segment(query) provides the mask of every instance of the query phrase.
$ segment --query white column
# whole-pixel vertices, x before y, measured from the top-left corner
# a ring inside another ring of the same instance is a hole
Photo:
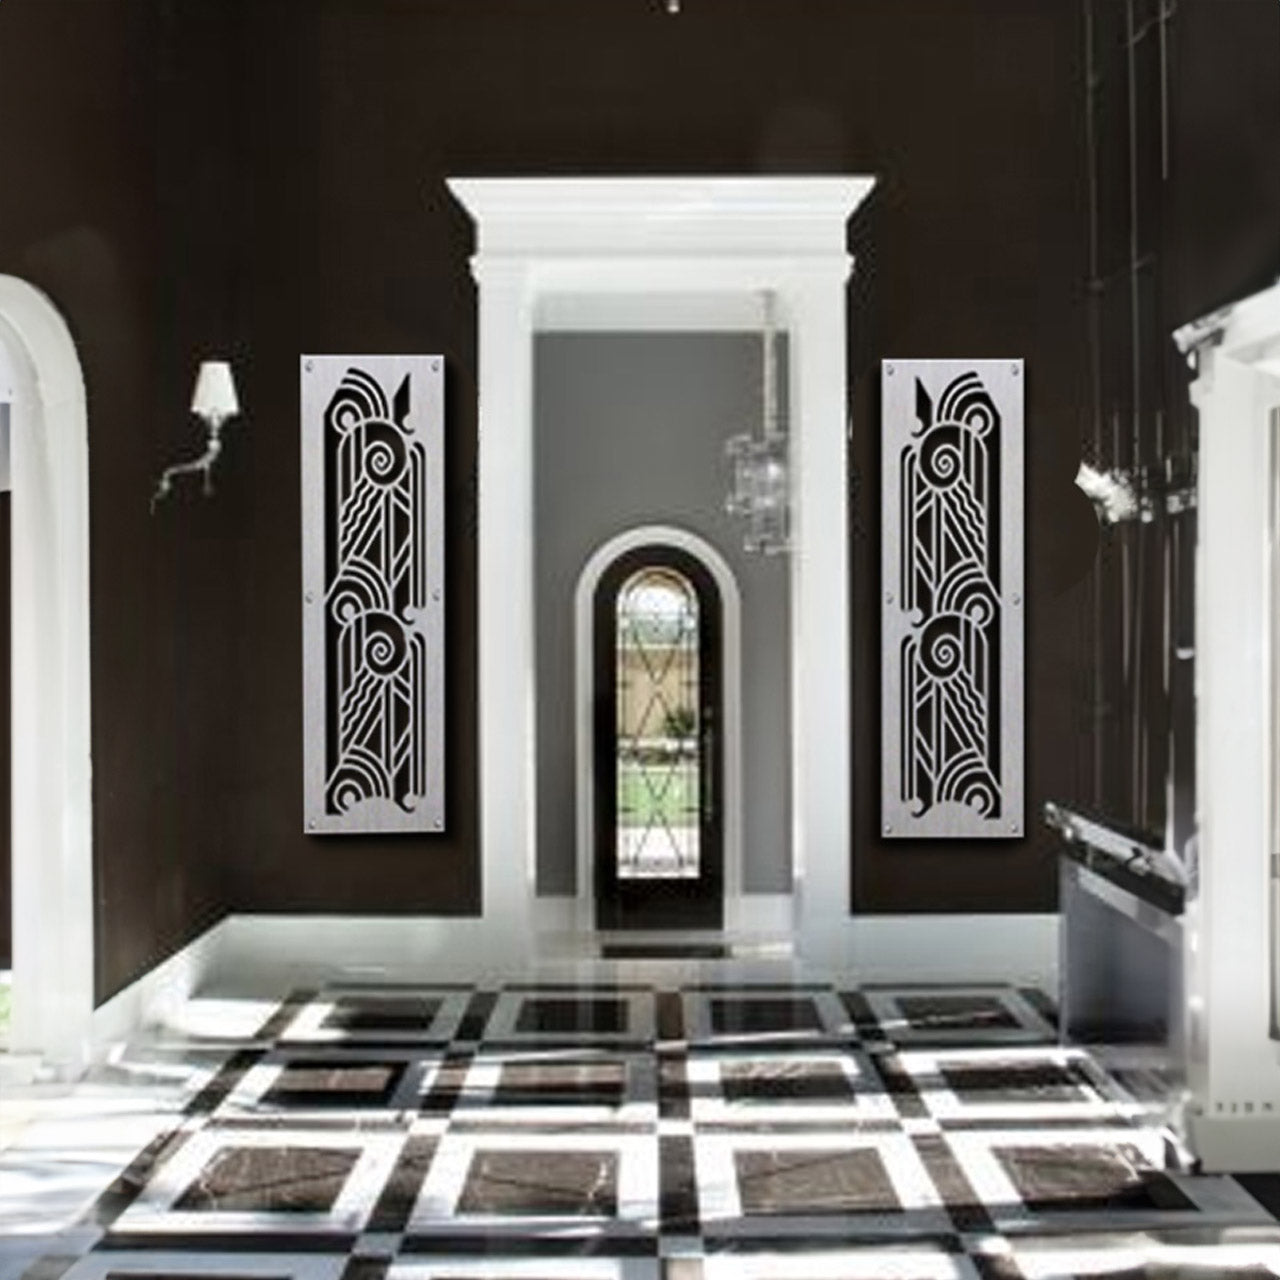
[[[1199,889],[1186,918],[1190,1077],[1194,1100],[1188,1121],[1193,1147],[1209,1169],[1274,1169],[1280,1146],[1280,1043],[1270,1038],[1270,856],[1267,805],[1274,768],[1269,730],[1273,690],[1270,666],[1272,584],[1268,570],[1269,487],[1270,483],[1269,410],[1280,398],[1280,385],[1251,366],[1222,352],[1206,348],[1193,396],[1200,410],[1199,537],[1196,571],[1197,782],[1199,817]]]
[[[528,951],[536,868],[535,709],[535,627],[533,589],[533,425],[532,291],[526,262],[477,255],[472,265],[479,292],[478,594],[480,810],[483,910],[486,933],[506,955],[518,958]]]
[[[842,269],[827,261],[783,285],[791,352],[792,551],[790,561],[792,672],[792,811],[798,943],[803,958],[817,964],[836,965],[848,944],[850,904],[850,651],[846,456],[846,261]]]

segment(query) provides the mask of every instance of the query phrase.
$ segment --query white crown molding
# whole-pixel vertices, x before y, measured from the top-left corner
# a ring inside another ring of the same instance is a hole
[[[657,254],[728,257],[747,255],[837,255],[846,252],[846,221],[875,185],[872,177],[787,177],[509,178],[452,178],[447,186],[476,220],[478,255],[528,255]]]

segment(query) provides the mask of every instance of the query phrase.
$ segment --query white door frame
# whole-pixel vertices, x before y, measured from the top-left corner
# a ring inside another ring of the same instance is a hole
[[[1280,290],[1279,284],[1174,335],[1198,371],[1190,392],[1200,418],[1195,594],[1196,772],[1198,823],[1198,864],[1184,921],[1189,1086],[1188,1131],[1193,1149],[1209,1170],[1273,1170],[1280,1147],[1280,1040],[1273,1039],[1273,986],[1279,941],[1274,914],[1278,887],[1270,809],[1280,761],[1274,716],[1279,694],[1275,670],[1277,541],[1271,482],[1280,452],[1274,413],[1280,405]]]
[[[479,294],[479,758],[483,914],[493,936],[513,955],[529,954],[533,919],[536,860],[535,626],[533,580],[533,339],[544,310],[563,298],[597,300],[625,313],[631,303],[651,319],[664,303],[696,296],[740,315],[743,301],[772,289],[789,342],[793,536],[790,568],[792,841],[798,940],[807,959],[837,961],[848,938],[851,809],[848,549],[846,493],[846,287],[852,264],[846,245],[848,219],[875,185],[871,177],[451,179],[448,187],[477,223],[477,248],[471,263]]]
[[[577,872],[575,906],[575,925],[582,933],[594,929],[595,853],[594,773],[595,762],[592,708],[594,704],[594,601],[599,580],[618,557],[638,547],[657,545],[677,548],[696,558],[713,579],[719,592],[722,617],[721,670],[723,697],[723,760],[724,928],[733,931],[743,924],[741,601],[738,585],[730,565],[715,547],[697,534],[669,525],[648,525],[630,529],[606,541],[587,559],[575,589],[575,751]]]
[[[20,279],[0,274],[0,374],[10,373],[12,384],[0,389],[11,400],[12,526],[12,801],[13,1005],[10,1044],[15,1052],[38,1053],[48,1062],[72,1069],[88,1060],[94,997],[94,948],[90,722],[89,523],[86,401],[82,371],[68,327],[48,297]]]

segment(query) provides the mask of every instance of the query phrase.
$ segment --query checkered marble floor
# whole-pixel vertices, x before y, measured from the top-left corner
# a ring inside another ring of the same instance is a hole
[[[62,1221],[34,1229],[13,1197],[40,1204],[39,1141],[20,1142],[0,1156],[0,1280],[285,1280],[657,1280],[856,1280],[860,1277],[1280,1276],[1280,1225],[1234,1178],[1192,1175],[1174,1138],[1084,1052],[1059,1047],[1050,1003],[1038,992],[998,986],[859,987],[817,982],[604,982],[344,987],[299,991],[237,1030],[166,1042],[143,1070],[169,1085],[170,1108],[148,1118],[138,1149]]]

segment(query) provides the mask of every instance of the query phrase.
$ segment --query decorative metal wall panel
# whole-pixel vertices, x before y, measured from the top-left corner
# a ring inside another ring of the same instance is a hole
[[[301,362],[304,692],[304,823],[309,834],[438,831],[444,826],[443,724],[443,359],[438,356],[303,356]]]
[[[1022,361],[884,361],[882,377],[883,508],[882,749],[882,833],[888,837],[1019,837],[1024,831],[1023,370]]]

